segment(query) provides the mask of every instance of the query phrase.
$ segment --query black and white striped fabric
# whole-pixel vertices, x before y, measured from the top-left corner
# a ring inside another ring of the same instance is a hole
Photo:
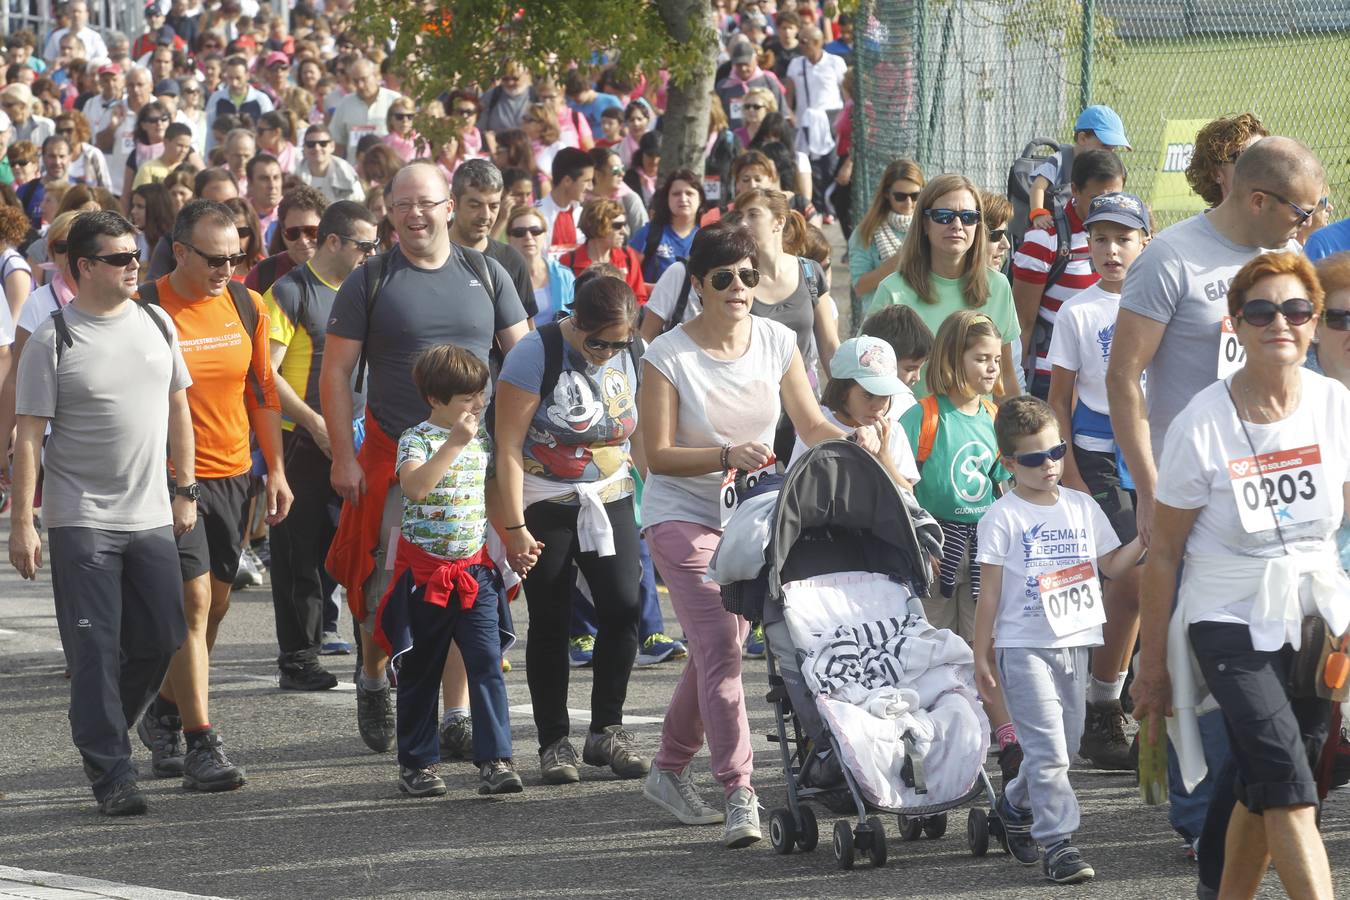
[[[890,618],[854,626],[839,627],[818,652],[813,669],[822,691],[829,694],[841,693],[848,686],[856,685],[868,690],[899,686],[913,679],[916,664],[922,661],[909,651],[908,644],[925,632],[932,632],[932,627],[920,616],[911,613],[903,618]],[[925,668],[934,648],[930,641],[917,641],[923,645],[921,656]]]

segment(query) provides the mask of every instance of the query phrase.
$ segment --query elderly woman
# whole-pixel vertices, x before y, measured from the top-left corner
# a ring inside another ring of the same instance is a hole
[[[643,281],[640,258],[634,249],[625,245],[628,227],[623,208],[617,201],[610,199],[596,199],[587,202],[582,209],[579,224],[581,232],[587,236],[587,241],[576,249],[563,254],[559,262],[570,269],[578,277],[595,263],[604,262],[612,265],[618,270],[634,293],[639,305],[645,304],[649,292]]]
[[[1141,655],[1133,686],[1134,712],[1154,735],[1166,715],[1185,786],[1192,789],[1206,773],[1196,712],[1207,693],[1219,705],[1230,738],[1233,760],[1219,777],[1204,836],[1220,833],[1228,816],[1222,887],[1224,896],[1253,897],[1272,861],[1288,896],[1331,898],[1332,884],[1327,856],[1317,826],[1316,756],[1327,736],[1331,702],[1294,676],[1296,660],[1319,647],[1307,635],[1308,623],[1320,621],[1334,641],[1350,628],[1350,582],[1338,563],[1335,538],[1350,498],[1350,389],[1302,366],[1323,308],[1323,292],[1311,264],[1300,255],[1282,252],[1257,256],[1239,271],[1228,287],[1228,308],[1247,359],[1240,371],[1198,392],[1170,426],[1158,469],[1156,510],[1141,594]],[[1225,803],[1228,784],[1237,802]]]
[[[573,272],[545,253],[544,236],[547,232],[547,224],[542,212],[534,206],[519,206],[512,209],[506,221],[506,242],[523,256],[529,269],[538,312],[534,319],[537,326],[553,321],[557,314],[571,306],[574,294],[575,277]]]

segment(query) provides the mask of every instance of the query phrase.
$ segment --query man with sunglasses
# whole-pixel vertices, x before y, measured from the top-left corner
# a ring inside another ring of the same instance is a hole
[[[160,306],[175,323],[193,385],[188,394],[193,423],[200,526],[179,539],[179,556],[188,635],[173,661],[160,693],[142,718],[137,733],[152,751],[152,768],[159,777],[182,776],[184,788],[206,791],[232,790],[245,783],[244,771],[229,760],[208,715],[209,654],[228,606],[241,552],[251,476],[250,433],[254,434],[267,468],[265,503],[269,526],[284,520],[292,501],[283,466],[279,403],[270,364],[267,317],[260,297],[231,279],[232,268],[245,260],[233,214],[223,204],[194,199],[178,213],[171,236],[176,268],[168,275],[139,287],[140,301]]]
[[[328,199],[316,189],[301,185],[288,191],[282,196],[275,212],[276,226],[268,243],[269,249],[284,248],[262,260],[250,270],[244,281],[245,287],[263,294],[280,278],[313,257],[319,241],[320,219],[329,204]]]
[[[319,380],[328,322],[339,287],[350,273],[376,252],[376,217],[362,205],[346,200],[327,207],[317,225],[317,247],[312,257],[277,280],[264,295],[270,323],[270,355],[284,420],[282,424],[287,478],[295,497],[289,516],[271,529],[271,587],[279,649],[280,687],[284,690],[326,690],[336,686],[337,679],[318,663],[325,615],[321,570],[336,527],[336,510],[341,502],[330,483],[331,448],[321,410]],[[356,397],[352,406],[359,410],[364,404],[364,397]]]
[[[370,60],[361,59],[350,67],[349,72],[355,90],[338,103],[329,122],[330,132],[337,146],[348,161],[355,164],[357,143],[369,133],[381,137],[388,133],[387,123],[389,108],[402,95],[381,85],[378,66]]]
[[[360,202],[364,199],[364,191],[354,167],[341,156],[334,153],[334,137],[326,125],[314,124],[307,129],[303,141],[303,156],[296,169],[296,174],[302,182],[322,192],[330,201],[349,200]]]

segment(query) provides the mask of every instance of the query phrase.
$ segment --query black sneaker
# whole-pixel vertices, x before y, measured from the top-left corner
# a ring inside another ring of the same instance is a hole
[[[412,797],[442,796],[448,792],[443,780],[437,773],[435,765],[422,768],[415,768],[400,766],[398,784],[399,790]]]
[[[99,813],[109,816],[122,816],[141,815],[147,813],[147,804],[146,799],[134,778],[127,778],[116,783],[105,797],[98,802]]]
[[[523,782],[508,760],[495,759],[485,763],[480,768],[480,785],[478,791],[479,795],[494,795],[520,793],[523,789]]]
[[[1078,754],[1087,759],[1100,769],[1119,771],[1130,771],[1133,767],[1130,756],[1130,743],[1125,734],[1126,717],[1118,699],[1095,703],[1087,702],[1085,725]]]
[[[224,751],[222,741],[212,728],[194,736],[186,752],[182,787],[206,792],[233,791],[246,783],[244,770],[230,761]]]
[[[156,716],[151,707],[144,713],[137,725],[137,733],[142,742],[152,752],[152,773],[159,778],[181,777],[184,772],[185,756],[181,717],[174,715]]]
[[[439,732],[440,757],[443,761],[450,760],[472,761],[474,757],[472,724],[469,716],[463,716],[441,725]]]
[[[387,752],[394,747],[396,739],[396,722],[389,684],[378,690],[368,690],[362,684],[359,675],[356,686],[357,702],[357,719],[359,732],[366,745],[375,752]]]
[[[650,769],[650,761],[638,754],[634,746],[634,736],[619,725],[610,725],[598,734],[592,732],[588,733],[583,749],[582,759],[588,765],[600,767],[607,766],[618,776],[625,779],[645,778]]]
[[[998,763],[1002,779],[1001,786],[1004,791],[1018,775],[1023,759],[1023,752],[1019,743],[1014,741],[1001,749],[998,754]]]
[[[280,689],[292,691],[323,691],[335,688],[338,682],[337,676],[315,663],[293,668],[286,667],[280,668],[279,685]]]
[[[1081,856],[1080,852],[1066,840],[1047,850],[1043,864],[1043,871],[1047,879],[1058,884],[1075,884],[1091,880],[1095,877],[1095,871]]]
[[[1005,794],[1000,794],[995,803],[994,812],[1003,827],[999,831],[999,839],[1004,849],[1019,863],[1026,866],[1034,865],[1039,859],[1039,848],[1029,832],[1033,821],[1030,812],[1016,809],[1007,799]]]

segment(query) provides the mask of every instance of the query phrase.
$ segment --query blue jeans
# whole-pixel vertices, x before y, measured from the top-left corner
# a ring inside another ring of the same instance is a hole
[[[640,594],[641,608],[639,622],[639,642],[651,635],[664,632],[664,626],[655,577],[655,571],[645,539],[640,539],[639,548],[641,567]],[[579,588],[573,588],[570,637],[595,636],[597,632],[596,613],[591,601]]]

